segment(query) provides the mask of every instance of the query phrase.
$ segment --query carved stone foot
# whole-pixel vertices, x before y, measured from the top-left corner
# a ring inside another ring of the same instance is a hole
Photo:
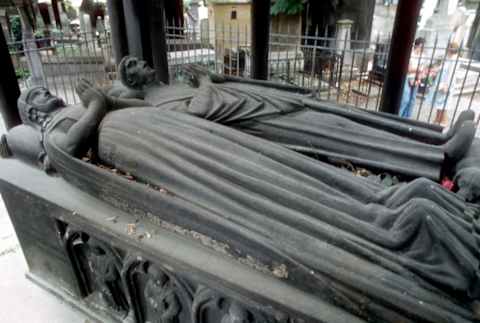
[[[466,155],[471,145],[475,135],[475,125],[472,120],[467,120],[462,123],[455,132],[452,138],[443,146],[445,154],[448,160],[454,162],[459,160]]]
[[[451,127],[447,133],[447,138],[452,138],[459,130],[462,126],[464,122],[469,121],[473,121],[475,117],[475,114],[472,110],[462,111],[454,125]]]

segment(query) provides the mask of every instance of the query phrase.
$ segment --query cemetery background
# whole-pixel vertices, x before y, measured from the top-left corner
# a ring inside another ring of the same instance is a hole
[[[377,111],[381,106],[392,27],[395,15],[397,1],[369,0],[360,5],[356,2],[349,2],[327,14],[326,19],[318,21],[312,15],[312,11],[320,9],[307,2],[302,10],[273,13],[271,24],[268,73],[269,79],[312,89],[320,99]],[[100,2],[79,1],[81,12],[75,19],[70,19],[60,0],[57,4],[60,20],[56,22],[52,3],[47,8],[48,20],[37,26],[33,38],[16,40],[11,27],[5,32],[10,40],[9,47],[21,88],[43,84],[69,104],[78,103],[74,88],[80,78],[86,78],[100,85],[109,86],[117,76],[109,27],[109,18],[105,5]],[[186,3],[183,14],[166,21],[169,75],[171,80],[177,79],[182,66],[191,63],[201,64],[214,72],[236,76],[251,77],[250,1],[212,0],[205,3],[196,0]],[[419,60],[429,68],[437,63],[443,68],[448,60],[446,50],[449,44],[454,42],[460,45],[458,58],[454,59],[455,70],[450,83],[450,97],[443,108],[449,111],[451,125],[462,110],[471,109],[480,115],[478,88],[480,77],[480,64],[477,60],[476,44],[478,36],[477,1],[425,0],[416,36],[425,38],[427,42]],[[424,79],[424,91],[419,91],[415,109],[412,118],[433,123],[435,116],[432,99],[438,92],[432,79]],[[0,13],[0,20],[12,19],[12,8],[4,10],[5,16]],[[35,36],[43,29],[48,31],[41,37]]]

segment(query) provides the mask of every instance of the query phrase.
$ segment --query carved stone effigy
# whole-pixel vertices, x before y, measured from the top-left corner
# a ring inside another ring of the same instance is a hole
[[[168,86],[155,85],[149,68],[135,58],[126,58],[119,69],[124,85],[103,91],[82,80],[76,88],[83,104],[70,107],[41,87],[23,92],[18,104],[23,123],[1,139],[0,187],[30,267],[31,278],[104,320],[131,322],[368,322],[470,322],[478,319],[477,304],[480,294],[478,241],[479,187],[467,179],[476,179],[480,171],[471,114],[465,112],[452,130],[444,135],[438,128],[377,113],[370,113],[317,101],[304,89],[264,82],[207,74],[197,67],[186,67],[188,84]],[[341,159],[363,167],[400,176],[401,183],[388,186],[327,164]],[[456,178],[456,186],[452,192],[437,183],[444,177]]]
[[[473,111],[463,112],[449,132],[443,134],[438,127],[381,113],[371,112],[366,113],[358,109],[312,100],[308,90],[288,85],[280,85],[263,81],[247,80],[236,77],[209,74],[196,66],[185,67],[186,80],[194,89],[182,84],[170,87],[160,86],[150,78],[151,72],[144,62],[132,57],[127,57],[121,62],[119,70],[124,87],[122,91],[111,91],[121,97],[142,98],[146,103],[164,110],[179,111],[219,123],[282,145],[298,152],[320,159],[346,159],[358,165],[372,169],[391,172],[412,178],[425,177],[439,181],[447,168],[465,154],[474,134]]]

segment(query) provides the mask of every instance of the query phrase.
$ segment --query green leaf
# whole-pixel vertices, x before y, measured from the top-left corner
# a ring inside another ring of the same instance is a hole
[[[271,14],[274,15],[283,14],[290,15],[294,15],[300,13],[304,9],[304,5],[302,0],[277,0],[273,5],[271,8]]]

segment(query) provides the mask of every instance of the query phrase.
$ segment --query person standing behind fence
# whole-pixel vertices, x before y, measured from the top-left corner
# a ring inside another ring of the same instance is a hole
[[[448,108],[447,104],[450,93],[450,85],[453,84],[452,79],[455,73],[455,64],[459,49],[459,45],[453,41],[448,47],[444,63],[440,65],[434,84],[429,94],[428,100],[435,109],[436,113],[434,123],[444,125],[444,126],[448,124]]]
[[[406,79],[405,81],[399,114],[402,117],[407,118],[411,117],[413,110],[415,106],[417,90],[424,71],[421,60],[421,56],[425,42],[425,39],[420,37],[415,40],[414,46],[410,60]]]

